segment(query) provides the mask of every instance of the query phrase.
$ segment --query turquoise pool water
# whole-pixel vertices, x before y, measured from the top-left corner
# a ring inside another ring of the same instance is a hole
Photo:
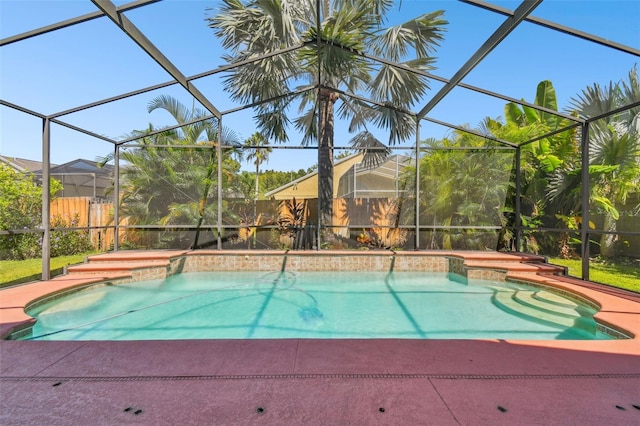
[[[593,309],[545,290],[503,283],[482,282],[468,285],[449,280],[446,273],[325,272],[275,273],[253,272],[182,273],[162,280],[92,287],[44,304],[28,312],[38,320],[27,339],[42,340],[127,340],[323,338],[494,339],[609,339],[607,335],[596,331]]]

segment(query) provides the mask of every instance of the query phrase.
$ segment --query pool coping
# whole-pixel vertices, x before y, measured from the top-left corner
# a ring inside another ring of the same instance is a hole
[[[489,278],[515,282],[524,282],[577,298],[598,308],[598,312],[594,315],[600,330],[619,338],[610,341],[609,349],[617,353],[640,354],[640,295],[611,287],[553,273],[546,265],[536,270],[535,264],[547,265],[541,256],[517,253],[466,251],[417,251],[413,252],[393,251],[253,251],[249,250],[227,251],[205,250],[159,250],[153,251],[120,251],[91,256],[88,263],[68,268],[68,273],[47,281],[36,282],[0,290],[0,339],[6,339],[13,334],[30,328],[36,321],[24,311],[37,302],[47,298],[101,283],[121,283],[162,277],[183,271],[222,270],[235,270],[245,268],[251,257],[266,259],[259,270],[274,270],[286,255],[289,267],[298,270],[327,270],[327,259],[332,270],[346,270],[394,267],[400,270],[418,270],[463,273],[467,279]],[[592,341],[536,340],[537,344],[552,347],[578,347],[586,349]],[[358,259],[353,263],[341,263],[340,259]],[[427,258],[437,260],[424,263]],[[213,267],[211,261],[217,262]],[[560,273],[562,268],[554,271]]]

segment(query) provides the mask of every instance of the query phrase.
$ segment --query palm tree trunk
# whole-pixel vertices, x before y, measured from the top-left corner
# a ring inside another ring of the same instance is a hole
[[[319,100],[319,138],[318,181],[319,218],[321,226],[327,226],[331,227],[333,224],[333,158],[334,136],[334,105],[338,98],[338,94],[327,89],[321,89]]]
[[[198,247],[201,228],[204,218],[206,206],[207,199],[209,191],[212,185],[211,179],[215,170],[214,164],[215,156],[215,152],[213,149],[210,158],[210,163],[208,167],[207,174],[205,180],[204,190],[198,205],[198,215],[199,215],[196,227],[196,231],[194,241],[192,245],[191,249],[197,249]]]
[[[615,243],[617,240],[617,234],[602,234],[600,241],[600,255],[605,258],[613,258],[615,255]],[[606,214],[604,218],[604,224],[603,228],[605,231],[614,232],[617,230],[617,223],[615,219],[610,215]]]
[[[255,201],[257,201],[259,196],[259,163],[260,162],[256,161],[256,168],[255,187]]]

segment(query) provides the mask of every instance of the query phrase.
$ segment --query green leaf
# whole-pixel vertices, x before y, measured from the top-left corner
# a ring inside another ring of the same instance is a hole
[[[520,126],[526,124],[524,121],[524,115],[522,111],[518,105],[512,102],[510,102],[505,105],[504,110],[505,118],[507,123],[514,124]]]
[[[550,154],[548,155],[544,155],[538,157],[544,171],[549,173],[555,170],[562,164],[562,160],[556,156]]]
[[[592,196],[592,200],[600,207],[606,211],[614,220],[619,220],[619,213],[613,204],[611,200],[605,197],[599,196]]]
[[[551,110],[557,111],[558,110],[555,90],[550,80],[544,80],[538,84],[536,95],[535,104]],[[540,120],[555,129],[557,122],[557,116],[544,112],[540,112]]]
[[[537,110],[534,109],[530,107],[523,105],[522,107],[527,120],[527,124],[532,124],[536,123],[540,121],[540,117]]]
[[[545,80],[538,84],[537,89],[535,104],[552,110],[557,111],[557,103],[555,90],[553,86],[551,81]]]
[[[613,172],[619,168],[619,165],[590,165],[589,168],[589,174],[593,175],[597,175],[608,174]]]

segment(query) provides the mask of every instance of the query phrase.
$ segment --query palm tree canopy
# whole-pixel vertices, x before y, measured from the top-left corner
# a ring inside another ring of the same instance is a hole
[[[614,166],[613,172],[606,180],[617,180],[621,176],[625,176],[623,181],[631,184],[632,188],[640,182],[640,117],[640,106],[636,106],[593,122],[590,128],[590,164],[597,166]],[[611,82],[605,88],[596,83],[584,89],[580,95],[571,99],[571,106],[583,117],[593,117],[640,101],[640,85],[637,66],[629,72],[627,81]],[[603,186],[611,188],[605,191],[607,195],[623,200],[629,191],[622,187],[620,182],[616,182],[616,190],[608,183]]]
[[[148,111],[164,110],[172,116],[180,127],[176,129],[158,129],[150,124],[146,130],[134,130],[129,136],[138,138],[130,150],[123,150],[120,157],[129,165],[122,170],[121,190],[122,194],[122,212],[130,217],[131,223],[146,224],[190,224],[205,215],[202,197],[207,198],[215,187],[214,182],[218,164],[215,156],[217,152],[213,147],[220,142],[226,146],[239,146],[237,134],[232,130],[225,128],[220,131],[217,119],[210,117],[206,111],[194,107],[190,109],[171,96],[158,96],[149,102]],[[222,170],[223,180],[229,182],[241,165],[232,156],[238,156],[238,149],[224,149],[222,159]],[[214,216],[216,206],[212,204],[207,206],[209,216]],[[102,164],[114,159],[111,153],[101,159]],[[195,145],[203,148],[192,149]]]
[[[268,141],[260,132],[254,132],[245,142],[245,147],[242,149],[247,153],[246,160],[253,163],[257,168],[263,163],[268,161],[269,154],[272,152],[272,148],[268,146]]]
[[[258,130],[267,138],[281,143],[288,140],[287,129],[292,122],[287,115],[287,109],[295,99],[299,104],[299,117],[292,121],[303,136],[302,144],[317,142],[317,105],[319,90],[307,90],[325,88],[341,94],[338,116],[349,121],[349,131],[361,131],[372,125],[390,130],[389,143],[397,143],[411,136],[415,130],[415,121],[407,112],[429,89],[426,76],[411,71],[427,71],[433,69],[433,52],[443,38],[444,27],[447,23],[442,17],[442,11],[425,14],[398,25],[385,28],[386,16],[393,4],[390,0],[348,0],[320,1],[320,19],[318,19],[315,0],[280,0],[276,1],[254,0],[224,0],[216,15],[207,20],[230,54],[223,57],[231,64],[254,60],[231,70],[224,82],[233,99],[242,103],[256,105]],[[399,65],[395,66],[369,59],[364,53]],[[357,93],[375,103],[369,104],[350,96]],[[293,47],[298,48],[270,56],[274,52]]]

